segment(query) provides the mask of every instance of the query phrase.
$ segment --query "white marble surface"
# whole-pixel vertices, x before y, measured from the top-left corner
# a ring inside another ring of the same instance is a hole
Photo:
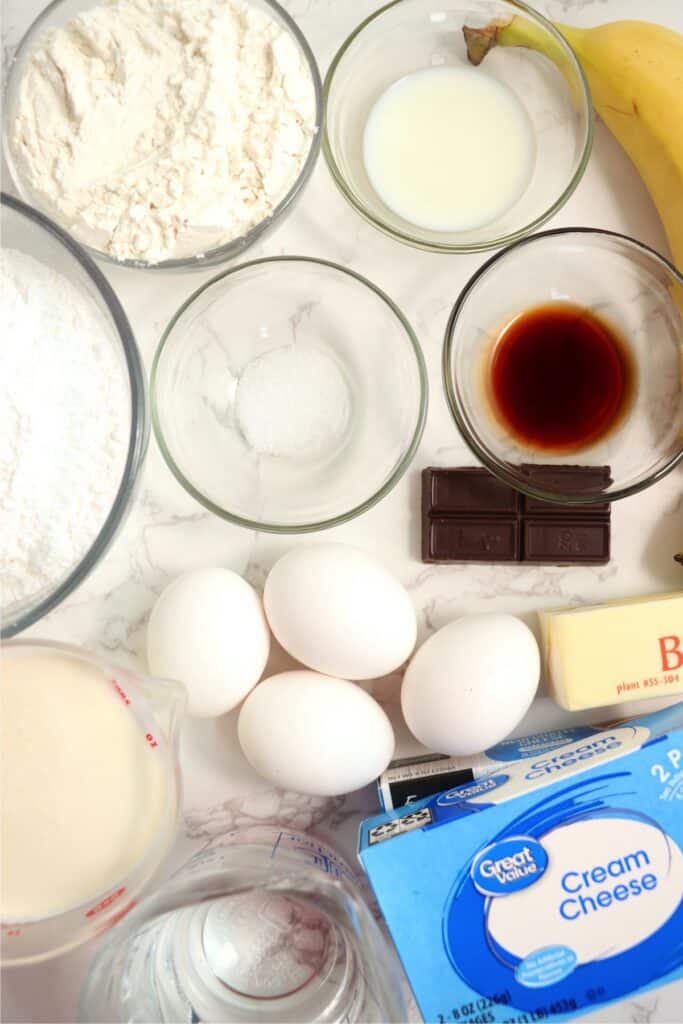
[[[459,290],[480,263],[482,256],[442,257],[403,247],[373,230],[350,209],[335,188],[322,158],[304,197],[290,218],[250,256],[295,253],[325,257],[347,264],[377,283],[400,305],[418,333],[430,371],[431,403],[427,428],[414,464],[394,491],[378,507],[329,535],[376,551],[407,585],[418,610],[422,637],[465,611],[504,609],[533,621],[536,608],[577,600],[598,600],[681,587],[680,571],[671,558],[683,540],[683,473],[675,473],[645,494],[617,503],[613,510],[613,561],[600,568],[468,567],[426,567],[419,560],[419,474],[423,466],[435,463],[456,465],[471,461],[452,424],[440,387],[440,355],[445,322]],[[307,542],[252,533],[221,522],[194,503],[174,481],[152,440],[140,495],[127,523],[102,565],[76,594],[31,631],[32,635],[79,643],[133,666],[143,659],[145,621],[155,597],[169,580],[185,569],[216,564],[231,567],[259,586],[274,559],[294,544]],[[212,722],[185,724],[181,745],[185,784],[185,835],[177,842],[176,861],[223,829],[251,821],[276,820],[289,826],[314,827],[352,857],[360,814],[376,809],[372,790],[338,800],[313,800],[275,792],[253,775],[237,748],[234,714]],[[581,184],[550,226],[583,224],[624,231],[665,252],[663,231],[639,177],[614,140],[598,125],[592,158]],[[2,1016],[5,1021],[72,1021],[81,977],[91,951],[86,949],[40,966],[7,971],[2,980]],[[148,367],[161,332],[179,303],[216,271],[182,276],[104,268],[126,308]],[[290,0],[285,4],[308,36],[324,73],[335,49],[356,23],[379,5],[371,0]],[[552,17],[587,26],[624,17],[649,18],[683,30],[682,0],[545,0],[536,4]],[[670,1022],[683,1020],[683,984],[679,983],[604,1009],[584,1019],[598,1021]],[[44,3],[40,0],[3,0],[3,52],[6,58]],[[520,732],[567,718],[541,696]],[[395,713],[398,677],[378,685],[377,692]]]

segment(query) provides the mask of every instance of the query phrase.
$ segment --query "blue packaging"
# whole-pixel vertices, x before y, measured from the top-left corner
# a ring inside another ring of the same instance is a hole
[[[361,826],[360,855],[425,1021],[465,1024],[522,1024],[573,1019],[600,1006],[683,976],[683,701],[670,708],[547,751],[540,756],[505,765],[499,772],[367,821]]]
[[[377,780],[378,797],[382,811],[392,810],[451,788],[457,787],[491,773],[506,763],[538,756],[545,752],[563,746],[573,740],[582,739],[600,732],[605,728],[586,725],[562,727],[527,736],[507,739],[478,755],[467,757],[451,757],[431,754],[393,761]]]

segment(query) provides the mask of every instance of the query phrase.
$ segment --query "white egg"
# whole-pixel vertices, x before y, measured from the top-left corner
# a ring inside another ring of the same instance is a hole
[[[337,543],[321,543],[293,549],[277,562],[267,578],[264,594],[264,606],[270,626],[281,645],[298,661],[319,672],[354,680],[375,678],[389,673],[401,665],[413,651],[417,635],[416,616],[410,597],[401,584],[372,556],[354,547]]]
[[[405,674],[401,692],[401,704],[406,723],[417,739],[432,751],[453,756],[477,754],[503,740],[520,722],[533,700],[540,677],[540,657],[537,642],[531,630],[518,618],[504,614],[477,614],[462,617],[440,629],[423,644],[414,655]]]
[[[358,789],[373,781],[387,766],[394,753],[394,735],[389,719],[381,707],[361,688],[348,681],[304,670],[281,673],[265,679],[248,696],[239,713],[238,736],[245,757],[260,775],[279,787],[301,793],[323,796],[341,795]]]
[[[225,713],[237,705],[260,679],[269,655],[270,635],[259,596],[242,577],[224,568],[209,568],[186,573],[174,580],[161,594],[151,612],[146,639],[148,665],[152,675],[180,680],[187,687],[189,695],[188,712],[195,717],[214,717]]]

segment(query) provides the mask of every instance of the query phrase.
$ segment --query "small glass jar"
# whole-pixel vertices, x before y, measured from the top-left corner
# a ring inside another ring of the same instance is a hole
[[[408,1018],[398,963],[359,889],[353,872],[335,851],[312,836],[269,826],[259,826],[227,833],[198,854],[114,928],[102,944],[81,992],[79,1021],[335,1022],[404,1021]]]

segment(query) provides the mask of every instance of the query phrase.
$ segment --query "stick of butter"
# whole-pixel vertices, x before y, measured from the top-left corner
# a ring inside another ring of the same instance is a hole
[[[683,694],[683,590],[599,605],[552,609],[539,613],[547,677],[551,694],[560,705],[569,710],[579,710],[644,698]]]

